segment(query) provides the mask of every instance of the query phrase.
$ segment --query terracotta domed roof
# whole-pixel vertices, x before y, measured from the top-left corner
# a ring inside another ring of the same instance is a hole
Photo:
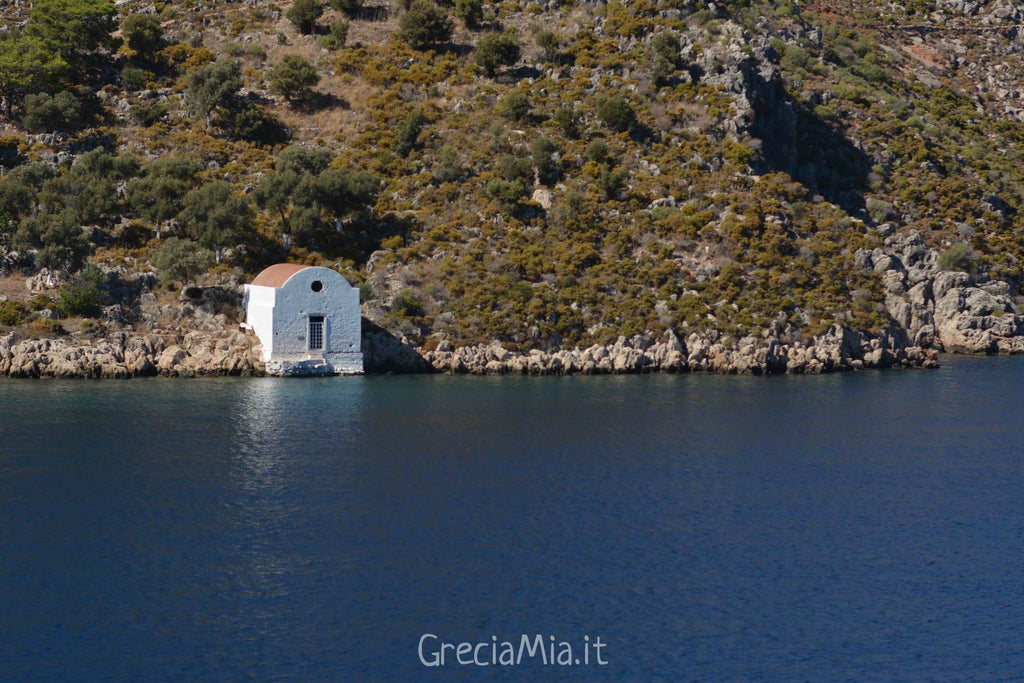
[[[298,264],[281,263],[270,266],[265,269],[255,277],[251,284],[257,286],[280,288],[296,273],[301,270],[311,267],[306,265]]]

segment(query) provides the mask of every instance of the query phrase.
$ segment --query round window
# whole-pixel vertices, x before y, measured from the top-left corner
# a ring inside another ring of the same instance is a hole
[[[311,283],[311,289],[315,292],[319,292],[323,289],[323,285],[321,281],[316,280]]]

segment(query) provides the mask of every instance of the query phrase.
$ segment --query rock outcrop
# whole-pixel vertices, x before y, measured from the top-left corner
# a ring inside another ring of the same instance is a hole
[[[863,250],[856,255],[862,265],[882,274],[886,294],[885,303],[890,316],[906,333],[910,344],[953,353],[990,354],[1001,353],[1013,354],[1024,353],[1024,320],[1011,295],[1010,286],[1007,282],[978,279],[966,272],[939,269],[937,252],[927,247],[919,233],[912,231],[904,235],[890,235],[885,238],[885,246],[870,252]]]
[[[218,334],[191,333],[180,339],[153,333],[132,337],[122,333],[115,338],[88,341],[71,338],[39,339],[21,339],[16,332],[0,337],[0,374],[16,377],[91,378],[123,378],[158,375],[175,376],[257,375],[264,373],[258,346],[254,347],[252,338],[240,332],[223,332]]]
[[[617,374],[659,372],[704,372],[726,374],[744,374],[821,373],[869,368],[912,367],[939,367],[932,353],[921,348],[905,346],[905,335],[897,331],[888,331],[876,337],[868,337],[845,326],[834,325],[826,333],[807,342],[784,343],[774,336],[734,339],[711,333],[690,335],[684,344],[671,330],[656,339],[643,335],[618,339],[615,343],[546,353],[536,349],[523,354],[511,352],[496,344],[452,348],[444,342],[436,349],[424,355],[434,370],[459,374],[518,374],[541,375],[582,374]]]

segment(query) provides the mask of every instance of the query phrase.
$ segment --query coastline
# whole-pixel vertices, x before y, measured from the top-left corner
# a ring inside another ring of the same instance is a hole
[[[836,322],[822,334],[806,339],[781,318],[758,335],[735,337],[712,329],[682,337],[670,329],[660,334],[648,333],[584,348],[512,351],[496,341],[457,347],[442,335],[427,336],[423,347],[384,328],[381,307],[364,305],[361,346],[366,374],[420,373],[549,375],[667,373],[695,372],[719,374],[814,374],[872,369],[938,367],[937,354],[1008,355],[1024,354],[1024,319],[1009,283],[938,267],[938,252],[925,246],[919,233],[893,234],[891,226],[882,226],[886,247],[855,254],[862,267],[881,275],[890,325],[870,333]],[[160,302],[152,290],[156,278],[133,280],[126,303],[105,308],[107,332],[90,339],[73,335],[51,338],[24,338],[16,330],[0,336],[0,377],[127,378],[141,376],[260,376],[266,374],[258,339],[236,327],[242,319],[240,286],[230,283],[204,287],[184,287],[176,302]],[[30,292],[42,287],[39,276],[28,281]]]
[[[872,369],[939,367],[931,349],[899,346],[891,333],[872,337],[838,324],[808,342],[783,343],[776,337],[735,339],[713,333],[691,336],[684,341],[669,330],[656,339],[646,334],[617,340],[614,344],[551,351],[511,352],[497,343],[453,348],[445,341],[432,351],[422,351],[370,324],[362,339],[367,374],[416,373],[547,375],[598,374],[687,373],[771,375],[776,374],[815,374]],[[101,378],[124,379],[135,377],[264,376],[265,372],[258,340],[240,331],[178,333],[156,332],[134,336],[124,332],[113,337],[87,341],[70,338],[22,339],[15,331],[0,338],[0,376],[19,378]]]

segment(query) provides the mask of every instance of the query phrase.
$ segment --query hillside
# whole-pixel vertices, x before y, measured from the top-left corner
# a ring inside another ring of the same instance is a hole
[[[1024,11],[1006,0],[887,3],[703,2],[401,2],[391,5],[350,0],[207,4],[39,0],[33,8],[5,6],[6,37],[0,43],[0,86],[3,96],[0,267],[11,278],[37,277],[42,293],[3,303],[1,323],[41,335],[67,330],[100,336],[152,322],[139,310],[139,296],[159,278],[169,293],[185,282],[230,287],[277,260],[334,266],[362,290],[365,317],[425,352],[493,342],[514,351],[565,349],[665,333],[734,346],[746,337],[802,344],[840,324],[876,347],[1018,352],[1024,321],[1018,315],[1024,229]]]

